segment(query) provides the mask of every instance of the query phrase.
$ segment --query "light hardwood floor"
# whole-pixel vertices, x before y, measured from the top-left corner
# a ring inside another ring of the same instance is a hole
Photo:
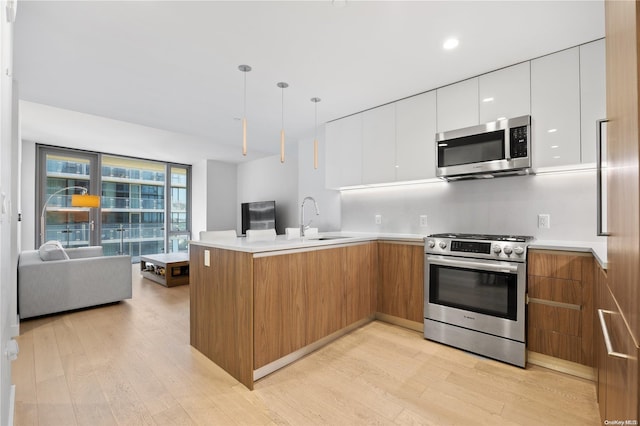
[[[133,265],[133,299],[118,304],[22,322],[19,339],[20,355],[13,365],[13,381],[16,386],[15,425],[22,425],[244,425],[329,425],[415,424],[438,425],[459,424],[598,425],[599,420],[594,383],[535,366],[524,370],[424,340],[420,333],[377,321],[365,326],[258,382],[254,391],[249,391],[189,345],[189,286],[166,288],[139,277],[138,265]]]

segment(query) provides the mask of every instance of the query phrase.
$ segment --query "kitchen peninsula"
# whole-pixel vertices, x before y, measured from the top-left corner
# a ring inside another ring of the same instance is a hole
[[[282,235],[275,240],[249,242],[244,238],[216,241],[191,241],[190,246],[190,339],[193,346],[251,390],[255,381],[373,319],[376,309],[376,243],[370,238],[351,237],[320,239],[286,239]]]

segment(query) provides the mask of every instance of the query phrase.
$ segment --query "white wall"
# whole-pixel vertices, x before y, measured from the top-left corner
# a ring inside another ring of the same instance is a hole
[[[207,160],[203,160],[193,164],[191,171],[191,206],[192,210],[191,215],[191,239],[195,240],[199,240],[199,231],[207,229],[207,197],[208,191],[207,168]]]
[[[489,180],[473,180],[447,183],[443,182],[403,186],[342,191],[342,229],[346,231],[358,231],[427,234],[445,232],[457,232],[503,234],[530,235],[543,240],[606,241],[596,235],[596,179],[594,170],[570,173],[498,178]],[[551,214],[551,229],[537,229],[537,217],[539,213]],[[420,227],[419,215],[428,215],[428,227]],[[375,225],[375,214],[382,215],[382,225]]]
[[[236,164],[227,163],[213,160],[207,160],[207,226],[206,230],[223,230],[236,229],[239,215],[239,205],[237,201],[237,194],[238,168]]]
[[[238,196],[237,203],[276,200],[276,228],[278,234],[283,234],[286,227],[299,227],[298,190],[298,150],[296,144],[287,144],[286,162],[281,164],[279,155],[268,157],[238,165],[238,171],[237,192]],[[241,231],[241,219],[238,215],[237,229]]]
[[[20,102],[22,138],[52,145],[148,159],[186,164],[192,164],[206,158],[214,158],[228,160],[238,157],[238,147],[218,144],[206,138],[172,132],[126,122],[21,100]],[[252,151],[251,155],[261,155]],[[204,156],[203,151],[209,154]]]
[[[313,138],[306,138],[299,141],[298,146],[298,205],[307,196],[313,197],[319,205],[320,215],[316,216],[313,207],[305,205],[305,221],[313,220],[310,226],[314,227],[318,227],[321,232],[340,230],[341,224],[341,205],[340,192],[335,190],[329,190],[325,188],[325,162],[324,137],[324,125],[318,132],[319,147],[318,151],[319,155],[318,169],[314,169],[313,164]]]
[[[0,355],[0,424],[4,425],[13,423],[13,403],[12,396],[15,389],[12,384],[11,375],[11,363],[6,353],[9,343],[18,331],[16,311],[17,291],[17,258],[19,246],[17,239],[18,232],[17,211],[19,197],[17,189],[19,166],[18,106],[14,96],[17,96],[16,89],[13,79],[13,20],[6,14],[11,10],[4,0],[0,5]]]
[[[235,164],[211,160],[204,160],[192,165],[192,239],[198,240],[200,231],[206,231],[236,229],[237,219],[239,208],[237,201],[237,168]]]

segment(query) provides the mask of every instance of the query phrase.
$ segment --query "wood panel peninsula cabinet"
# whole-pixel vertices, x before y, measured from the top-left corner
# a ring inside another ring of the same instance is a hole
[[[376,306],[376,243],[352,238],[327,241],[277,240],[269,250],[264,250],[265,244],[255,250],[243,239],[238,239],[237,246],[193,241],[190,246],[191,286],[190,340],[193,346],[250,389],[255,381],[314,350],[335,338],[373,319]]]
[[[378,276],[377,317],[382,320],[404,326],[419,331],[423,331],[424,317],[424,244],[420,243],[411,244],[396,242],[378,242]]]

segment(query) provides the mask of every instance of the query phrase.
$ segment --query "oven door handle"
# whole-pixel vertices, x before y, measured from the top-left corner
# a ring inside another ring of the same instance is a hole
[[[427,257],[427,261],[431,264],[436,264],[446,266],[453,266],[472,269],[487,270],[497,272],[501,272],[514,273],[518,271],[518,266],[509,264],[507,265],[503,265],[491,263],[464,261],[449,259],[443,259],[439,258]]]

